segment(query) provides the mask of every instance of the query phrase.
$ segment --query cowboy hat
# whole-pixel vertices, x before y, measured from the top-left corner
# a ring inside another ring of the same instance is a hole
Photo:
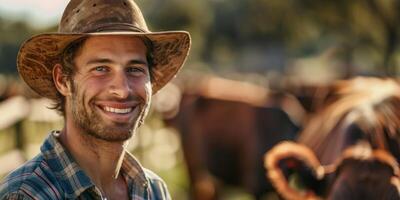
[[[148,29],[143,16],[139,8],[133,0],[71,0],[67,6],[61,19],[57,33],[46,33],[34,36],[23,43],[19,51],[17,59],[17,67],[20,75],[27,84],[35,91],[42,96],[52,99],[57,99],[57,91],[53,82],[52,74],[52,70],[55,64],[60,63],[63,51],[71,42],[84,37],[99,35],[121,35],[142,36],[148,38],[151,42],[153,46],[153,64],[151,68],[153,95],[166,84],[178,73],[186,59],[190,48],[191,42],[189,33],[184,31],[176,31],[152,32]]]

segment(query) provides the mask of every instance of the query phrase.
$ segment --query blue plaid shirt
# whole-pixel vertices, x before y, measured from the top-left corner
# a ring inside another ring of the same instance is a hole
[[[92,199],[104,199],[99,190],[85,173],[78,165],[64,147],[59,142],[54,134],[49,134],[41,148],[41,153],[33,159],[29,161],[21,167],[14,171],[5,178],[0,185],[0,199],[24,199],[47,199],[77,199],[81,200]],[[126,153],[122,165],[121,172],[127,183],[130,199],[139,200],[160,200],[171,199],[165,183],[155,174],[149,170],[143,168],[128,151]]]

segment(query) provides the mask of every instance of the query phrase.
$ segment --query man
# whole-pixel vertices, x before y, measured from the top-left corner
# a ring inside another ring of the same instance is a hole
[[[37,93],[54,101],[56,109],[64,116],[66,126],[60,131],[52,131],[42,146],[40,154],[5,178],[0,186],[0,199],[171,199],[165,184],[157,175],[141,167],[134,157],[125,150],[125,146],[142,122],[147,112],[152,96],[176,75],[186,59],[190,46],[190,37],[187,32],[179,31],[154,33],[149,31],[140,10],[132,0],[71,0],[65,10],[59,26],[59,32],[43,34],[33,37],[25,42],[20,49],[17,62],[19,73],[26,83]]]

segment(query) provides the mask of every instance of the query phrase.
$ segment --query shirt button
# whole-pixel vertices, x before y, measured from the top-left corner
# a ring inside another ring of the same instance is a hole
[[[61,132],[57,130],[58,131],[53,131],[53,135],[56,137],[59,137],[61,133]]]

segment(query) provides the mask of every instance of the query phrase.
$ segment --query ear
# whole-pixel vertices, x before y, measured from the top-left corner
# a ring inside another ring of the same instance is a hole
[[[61,64],[57,64],[53,67],[52,76],[53,74],[53,79],[55,86],[60,93],[64,96],[68,96],[71,95],[71,89],[69,81],[68,81],[66,76],[62,73],[62,68]]]
[[[279,194],[285,199],[291,200],[310,199],[322,199],[317,194],[319,193],[318,188],[320,188],[324,177],[324,169],[312,151],[306,146],[292,142],[285,141],[277,145],[265,154],[264,162],[268,177]]]

